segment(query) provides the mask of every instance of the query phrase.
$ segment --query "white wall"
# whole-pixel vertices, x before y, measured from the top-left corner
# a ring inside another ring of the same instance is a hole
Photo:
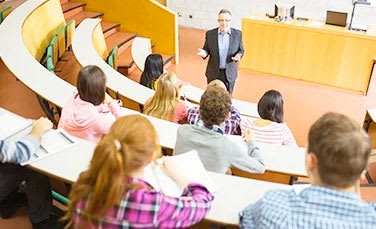
[[[232,27],[240,29],[241,27],[241,18],[249,15],[253,12],[265,12],[274,13],[274,2],[285,2],[295,4],[295,16],[303,17],[325,21],[327,10],[331,10],[344,12],[348,12],[348,20],[350,19],[352,8],[352,0],[269,0],[167,0],[167,6],[173,10],[179,13],[179,25],[201,29],[208,29],[217,27],[217,20],[218,12],[224,8],[228,9],[232,12],[233,18],[233,22]],[[357,5],[353,23],[376,26],[376,0],[368,0],[368,2],[372,2],[371,6]],[[192,18],[189,17],[191,14]]]

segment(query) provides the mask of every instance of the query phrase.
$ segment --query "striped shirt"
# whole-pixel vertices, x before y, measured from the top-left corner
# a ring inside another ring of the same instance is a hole
[[[298,146],[293,135],[286,123],[282,123],[272,122],[268,125],[260,127],[255,124],[254,119],[250,119],[246,118],[241,120],[241,127],[242,131],[248,130],[250,127],[254,136],[254,140],[257,142],[267,143],[272,144],[276,144],[288,146]]]
[[[22,139],[16,142],[3,140],[0,141],[0,161],[3,163],[14,163],[18,164],[26,161],[30,159],[31,155],[35,154],[36,152],[39,148],[39,142],[34,137],[30,136],[27,136]]]
[[[244,211],[240,213],[240,228],[265,228],[297,229],[304,228],[308,229],[312,228],[319,229],[341,229],[345,228],[352,229],[367,229],[376,228],[376,203],[369,203],[362,201],[357,194],[344,192],[321,186],[313,186],[303,190],[299,195],[295,194],[294,190],[275,190],[266,192],[263,198],[254,204],[247,207]]]
[[[191,226],[202,220],[206,216],[210,209],[213,197],[205,187],[201,185],[192,183],[185,188],[182,195],[183,198],[169,197],[160,192],[153,190],[149,184],[140,179],[130,178],[130,182],[135,182],[143,184],[145,188],[129,191],[125,194],[120,203],[112,208],[107,210],[104,216],[94,225],[87,222],[82,214],[88,201],[84,200],[79,201],[76,207],[74,218],[74,228],[96,228],[100,229],[131,228],[178,228]]]
[[[231,108],[231,115],[229,119],[225,120],[225,121],[221,126],[223,127],[225,135],[226,134],[235,135],[239,135],[241,134],[240,123],[241,119],[239,111],[233,106]],[[188,111],[188,115],[187,119],[189,124],[197,124],[200,119],[199,107],[190,107]]]

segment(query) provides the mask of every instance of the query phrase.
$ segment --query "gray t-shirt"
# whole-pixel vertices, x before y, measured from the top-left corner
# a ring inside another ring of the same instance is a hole
[[[174,150],[174,155],[184,153],[194,149],[198,152],[200,158],[204,166],[207,170],[224,174],[229,168],[234,167],[247,172],[256,173],[264,173],[265,169],[262,154],[258,148],[254,145],[253,141],[248,141],[248,152],[246,152],[240,147],[223,135],[223,131],[216,131],[216,129],[221,129],[221,127],[214,125],[214,129],[210,129],[199,123],[194,125],[181,125],[178,130],[176,144]]]

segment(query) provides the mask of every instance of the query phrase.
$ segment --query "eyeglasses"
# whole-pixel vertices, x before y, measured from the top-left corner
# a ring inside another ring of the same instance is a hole
[[[230,19],[218,19],[218,22],[230,22],[232,20]]]

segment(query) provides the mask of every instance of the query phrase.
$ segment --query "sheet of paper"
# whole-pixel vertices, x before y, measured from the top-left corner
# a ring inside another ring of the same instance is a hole
[[[1,124],[0,133],[0,139],[3,140],[31,126],[32,124],[32,120],[26,119],[10,113],[4,111],[0,113],[0,126]]]
[[[23,166],[41,159],[53,154],[61,151],[67,148],[68,147],[70,147],[76,143],[75,139],[62,129],[59,129],[55,130],[50,130],[47,132],[42,136],[41,145],[40,149],[35,154],[31,156],[30,160],[20,164]]]
[[[198,155],[197,151],[193,150],[183,154],[176,155],[171,157],[178,167],[182,170],[184,175],[190,180],[195,183],[201,184],[208,188],[211,193],[215,193],[216,189],[213,182],[208,175]],[[183,190],[182,190],[174,180],[164,173],[163,169],[160,165],[161,161],[160,160],[156,162],[149,164],[146,168],[144,172],[144,179],[157,190],[162,192],[167,195],[178,197],[181,196]]]

